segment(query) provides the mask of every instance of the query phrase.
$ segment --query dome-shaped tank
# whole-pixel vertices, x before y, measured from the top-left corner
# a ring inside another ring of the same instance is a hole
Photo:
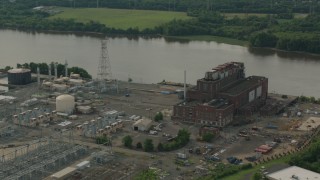
[[[8,71],[8,83],[14,85],[23,85],[31,83],[31,71],[29,69],[25,69],[19,68],[21,69],[12,69]]]
[[[75,98],[73,96],[66,94],[62,95],[61,95],[56,98],[56,111],[59,112],[70,114],[72,114],[74,110],[75,106]]]

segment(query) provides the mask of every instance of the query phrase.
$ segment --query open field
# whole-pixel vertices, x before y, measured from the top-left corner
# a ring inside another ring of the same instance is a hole
[[[56,18],[69,19],[75,19],[76,21],[83,22],[96,21],[106,25],[106,26],[116,28],[125,29],[138,27],[139,29],[152,28],[159,25],[170,21],[174,19],[180,19],[184,20],[189,18],[186,13],[180,12],[155,11],[151,10],[127,10],[123,9],[93,8],[79,8],[75,9],[67,8],[58,8],[63,12],[50,17],[52,19]]]

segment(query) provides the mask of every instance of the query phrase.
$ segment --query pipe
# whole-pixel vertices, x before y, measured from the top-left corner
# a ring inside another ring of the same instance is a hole
[[[48,66],[49,80],[51,80],[52,76],[51,69],[52,71],[52,66],[51,62]]]
[[[39,87],[40,85],[40,69],[41,68],[37,67],[37,81]]]

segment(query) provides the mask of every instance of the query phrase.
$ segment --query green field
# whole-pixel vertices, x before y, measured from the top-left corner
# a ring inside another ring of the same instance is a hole
[[[174,19],[190,19],[186,13],[180,12],[157,11],[149,10],[129,10],[119,9],[97,8],[78,8],[74,9],[70,8],[59,8],[62,12],[50,17],[52,19],[56,18],[69,19],[75,19],[76,21],[83,22],[95,21],[104,24],[109,27],[124,29],[133,28],[137,27],[141,30],[147,28],[152,28],[159,25],[170,21]]]

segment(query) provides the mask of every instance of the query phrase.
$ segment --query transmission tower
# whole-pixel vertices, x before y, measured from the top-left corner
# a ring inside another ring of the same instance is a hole
[[[110,61],[108,53],[107,44],[107,39],[103,39],[102,41],[101,39],[101,51],[99,63],[98,72],[97,77],[99,81],[105,81],[112,80],[112,75]]]

